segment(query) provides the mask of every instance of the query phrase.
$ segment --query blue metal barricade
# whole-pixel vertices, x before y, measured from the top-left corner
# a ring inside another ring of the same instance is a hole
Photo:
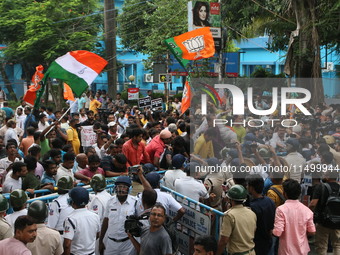
[[[183,217],[178,223],[183,225],[185,229],[190,229],[186,232],[192,232],[196,235],[201,235],[205,234],[214,235],[217,241],[219,238],[220,226],[222,218],[224,215],[224,213],[192,199],[185,196],[164,186],[161,186],[161,190],[171,193],[178,202],[186,209],[186,213]],[[190,247],[181,247],[181,241],[180,243],[180,252],[184,252],[184,254],[190,254]],[[215,218],[213,222],[214,222],[214,226],[212,227],[206,222],[208,216],[211,224],[212,214]],[[180,231],[177,227],[178,235],[176,236],[183,236],[183,227]],[[214,234],[209,232],[212,229],[214,230]],[[192,237],[192,234],[187,234]],[[182,243],[186,243],[183,240]]]

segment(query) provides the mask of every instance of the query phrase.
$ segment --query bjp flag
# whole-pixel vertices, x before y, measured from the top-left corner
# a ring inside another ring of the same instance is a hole
[[[182,97],[181,108],[181,112],[183,113],[190,107],[191,101],[191,90],[188,79],[190,78],[188,76],[187,78],[184,89]]]
[[[42,65],[40,65],[36,67],[36,71],[32,77],[31,81],[33,82],[33,85],[30,85],[29,88],[23,98],[23,100],[31,105],[34,105],[36,98],[36,94],[37,90],[39,90],[41,86],[40,87],[40,82],[44,76],[43,72],[44,68]]]
[[[209,27],[202,27],[204,28],[197,29],[169,39],[166,39],[165,42],[167,46],[175,56],[180,63],[181,63],[184,68],[189,64],[189,60],[199,60],[199,59],[212,57],[215,53],[215,47],[213,38]]]
[[[64,99],[72,101],[76,101],[75,100],[72,90],[68,84],[64,83]]]

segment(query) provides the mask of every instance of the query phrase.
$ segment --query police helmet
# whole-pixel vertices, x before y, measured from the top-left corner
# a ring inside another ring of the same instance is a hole
[[[116,185],[119,184],[124,184],[130,187],[132,183],[131,184],[131,180],[130,177],[126,176],[120,176],[116,179],[115,183]]]
[[[73,180],[71,176],[63,176],[58,180],[57,185],[58,189],[67,190],[69,190],[73,188]]]
[[[27,214],[39,222],[42,222],[47,218],[48,214],[48,209],[46,205],[43,201],[39,200],[33,201],[30,205],[28,209],[28,213]]]
[[[19,208],[21,207],[27,202],[28,198],[27,194],[23,190],[19,189],[15,189],[17,190],[12,191],[10,195],[10,200],[9,198],[10,203],[13,208]]]
[[[232,200],[239,201],[244,201],[247,197],[247,190],[241,185],[235,185],[231,187],[227,193],[227,197]]]
[[[89,193],[85,188],[79,187],[75,187],[69,191],[69,196],[73,203],[74,203],[78,206],[85,206],[89,201]]]
[[[7,199],[1,194],[0,195],[0,212],[8,211],[6,210],[9,208],[9,204]]]
[[[101,174],[95,174],[92,178],[90,182],[90,186],[92,187],[93,191],[97,192],[102,191],[105,189],[106,185],[106,181],[105,177]]]
[[[260,148],[258,151],[260,155],[263,159],[268,159],[272,157],[272,154],[268,148]]]

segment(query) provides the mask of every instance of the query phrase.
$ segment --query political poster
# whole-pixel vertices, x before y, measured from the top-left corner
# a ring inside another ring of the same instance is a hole
[[[139,88],[128,88],[128,100],[138,100],[139,98]]]
[[[151,102],[151,107],[154,108],[159,108],[163,107],[163,102],[162,98],[156,98],[158,99],[153,99]]]
[[[142,108],[151,107],[151,97],[145,97],[143,98],[139,98],[138,101],[139,108]]]
[[[81,129],[81,144],[83,147],[87,147],[91,146],[97,142],[97,136],[95,132],[93,130],[93,126],[82,126]]]

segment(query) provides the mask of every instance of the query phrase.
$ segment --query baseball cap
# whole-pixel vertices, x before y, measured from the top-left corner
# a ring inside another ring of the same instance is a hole
[[[114,121],[108,123],[108,127],[111,127],[116,125],[117,123]]]
[[[148,182],[149,182],[152,187],[152,188],[156,188],[158,186],[160,179],[160,174],[156,172],[150,172],[152,173],[148,173],[145,177]]]
[[[292,131],[296,133],[300,133],[302,131],[302,127],[299,125],[295,125],[297,126],[293,126]]]
[[[181,168],[183,165],[186,159],[182,154],[177,154],[173,156],[172,162],[172,166],[175,168]]]
[[[297,150],[298,149],[300,144],[298,140],[294,138],[289,138],[285,143],[289,145],[293,146],[293,148]]]
[[[172,135],[170,131],[166,130],[162,130],[160,133],[160,138],[163,139],[167,139],[172,137]]]

